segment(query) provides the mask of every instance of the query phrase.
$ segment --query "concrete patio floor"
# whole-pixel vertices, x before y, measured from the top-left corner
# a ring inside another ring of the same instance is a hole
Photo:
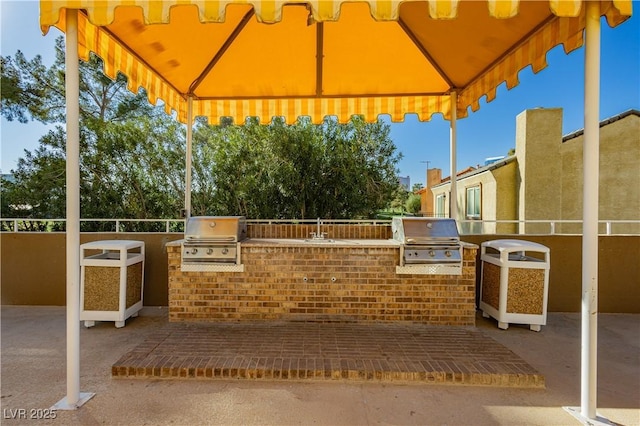
[[[336,379],[308,380],[306,375],[285,380],[280,377],[235,379],[222,377],[213,379],[111,378],[114,365],[143,348],[150,336],[167,336],[168,327],[177,330],[200,330],[168,323],[166,308],[145,307],[139,317],[128,320],[124,328],[116,329],[112,322],[101,322],[91,329],[81,328],[81,391],[97,393],[86,405],[75,411],[58,411],[54,420],[37,420],[39,424],[79,425],[108,424],[137,425],[255,424],[264,425],[305,424],[328,425],[407,424],[422,425],[442,424],[455,425],[567,425],[579,423],[561,407],[580,405],[580,314],[551,313],[541,332],[532,332],[525,326],[512,325],[507,331],[498,329],[494,320],[477,317],[477,327],[467,329],[474,338],[498,342],[492,348],[507,348],[506,354],[522,361],[544,377],[545,388],[534,388],[432,384],[419,381],[376,380],[375,370],[371,379],[346,375]],[[3,307],[1,314],[1,388],[2,424],[29,424],[35,421],[29,418],[30,409],[48,409],[66,394],[65,344],[65,307]],[[599,336],[598,413],[616,424],[640,426],[640,315],[606,314],[599,316]],[[411,347],[395,326],[390,326],[398,351],[389,358],[394,359],[403,353],[402,346]],[[301,333],[319,329],[323,324],[292,324],[290,329]],[[399,327],[416,336],[425,331],[424,325]],[[234,330],[235,324],[215,328],[218,337]],[[27,419],[13,419],[18,409],[26,409]],[[273,341],[274,336],[263,333],[265,342]],[[413,377],[390,376],[399,380]]]

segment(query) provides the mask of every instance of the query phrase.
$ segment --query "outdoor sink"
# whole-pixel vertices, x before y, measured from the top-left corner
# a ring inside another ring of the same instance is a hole
[[[324,239],[317,239],[309,238],[311,239],[307,239],[303,240],[304,243],[311,244],[333,245],[339,245],[354,244],[354,240],[339,240],[326,238]]]

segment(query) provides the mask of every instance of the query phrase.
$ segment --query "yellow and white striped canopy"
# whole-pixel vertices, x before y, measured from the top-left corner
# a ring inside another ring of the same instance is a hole
[[[354,114],[362,115],[371,122],[380,114],[390,114],[393,121],[402,121],[405,114],[417,114],[422,121],[437,113],[451,115],[450,92],[458,92],[457,116],[463,117],[479,108],[479,99],[485,95],[489,101],[495,97],[497,87],[504,81],[510,89],[518,84],[518,72],[530,64],[535,73],[546,67],[545,53],[561,43],[567,53],[581,46],[584,26],[584,8],[581,0],[522,1],[518,0],[365,0],[262,1],[256,0],[184,0],[162,1],[121,0],[40,0],[40,23],[45,34],[51,25],[65,31],[65,9],[81,9],[79,20],[79,55],[86,60],[92,51],[104,60],[106,74],[113,78],[119,71],[129,77],[129,90],[136,91],[143,86],[154,105],[160,98],[168,111],[176,110],[179,121],[186,122],[188,97],[193,97],[193,115],[207,117],[214,124],[227,115],[240,124],[249,116],[258,116],[264,123],[279,115],[291,123],[299,116],[309,116],[318,123],[327,115],[336,115],[342,123]],[[631,16],[631,0],[600,1],[601,13],[612,27]]]

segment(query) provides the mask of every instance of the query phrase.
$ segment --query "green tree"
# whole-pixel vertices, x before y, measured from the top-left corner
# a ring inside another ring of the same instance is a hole
[[[55,42],[55,59],[53,65],[47,68],[38,54],[33,60],[27,60],[22,52],[18,51],[14,57],[1,57],[1,103],[0,113],[9,121],[16,120],[25,123],[32,119],[46,124],[55,123],[64,123],[66,110],[65,95],[64,43],[63,37],[58,37]],[[127,78],[119,74],[114,81],[103,74],[102,61],[92,53],[88,62],[80,61],[80,121],[85,122],[96,121],[102,123],[109,121],[116,122],[149,115],[154,108],[148,103],[146,95],[143,91],[134,95],[126,89]]]
[[[308,119],[299,119],[294,125],[286,125],[281,119],[275,119],[266,127],[251,118],[242,126],[209,126],[201,122],[194,132],[194,192],[192,198],[194,214],[240,214],[255,218],[332,218],[371,217],[390,201],[397,181],[395,166],[400,157],[388,135],[388,128],[382,123],[367,124],[355,116],[348,124],[340,124],[328,119],[321,125],[312,125]]]
[[[226,119],[215,127],[197,119],[193,136],[192,215],[213,215],[241,214],[251,218],[340,218],[371,217],[392,200],[397,184],[397,163],[401,157],[389,136],[390,128],[381,122],[365,123],[361,117],[353,117],[347,124],[340,124],[331,118],[316,126],[303,117],[291,126],[276,118],[266,127],[253,118],[239,126]],[[132,94],[126,88],[126,77],[119,75],[114,81],[104,76],[100,59],[92,55],[89,62],[80,62],[80,79],[81,217],[86,218],[176,218],[183,205],[184,189],[185,128],[163,112],[160,107],[150,107],[144,93]],[[14,183],[2,185],[4,217],[60,218],[65,216],[65,192],[64,69],[63,40],[56,40],[56,60],[50,68],[43,66],[39,57],[29,61],[19,51],[14,58],[2,57],[2,116],[25,122],[31,119],[58,126],[40,139],[38,148],[19,160]],[[15,206],[30,206],[19,211]]]
[[[416,215],[420,212],[421,208],[421,197],[417,194],[413,193],[409,195],[407,200],[405,204],[406,210],[410,213]]]
[[[0,57],[0,72],[1,70],[0,87],[1,94],[0,99],[0,103],[2,114],[9,122],[15,119],[23,123],[28,122],[28,115],[26,109],[27,101],[24,94],[20,89],[20,74],[18,70],[14,65],[11,57]],[[20,51],[17,55],[22,55]]]
[[[403,185],[397,183],[393,195],[393,197],[389,205],[393,212],[399,211],[400,213],[404,213],[407,201],[409,196],[409,192],[405,188]]]
[[[83,179],[83,203],[103,207],[94,211],[87,209],[88,217],[98,217],[108,212],[108,217],[131,218],[154,218],[177,217],[183,204],[184,188],[184,138],[182,126],[160,113],[149,117],[141,117],[121,123],[106,122],[102,127],[100,137],[95,144],[97,155],[82,155],[82,164],[87,176],[94,179]],[[105,212],[104,206],[110,206],[109,210]]]
[[[80,95],[81,215],[85,218],[115,217],[128,218],[164,217],[168,209],[179,211],[173,198],[184,189],[176,178],[176,160],[183,157],[183,128],[158,109],[148,105],[145,93],[133,94],[126,89],[126,78],[120,75],[114,81],[102,74],[102,62],[93,55],[88,62],[80,61]],[[31,119],[56,126],[40,139],[38,148],[19,160],[17,169],[13,171],[15,182],[2,186],[3,215],[39,218],[60,218],[65,216],[65,186],[66,134],[62,125],[65,119],[64,74],[64,52],[63,39],[56,39],[56,59],[49,69],[43,65],[39,56],[28,61],[20,51],[14,57],[2,57],[1,115],[10,120],[27,122]],[[16,209],[15,206],[29,206],[29,209]],[[172,193],[161,188],[171,188]]]

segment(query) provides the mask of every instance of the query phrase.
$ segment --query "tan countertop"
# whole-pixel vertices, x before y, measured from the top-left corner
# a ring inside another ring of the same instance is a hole
[[[302,247],[306,246],[317,247],[400,247],[400,243],[391,239],[335,239],[327,238],[323,240],[301,239],[271,238],[250,238],[240,242],[244,246],[264,247],[285,246],[291,246]],[[478,249],[479,246],[471,243],[461,242],[463,248],[474,249]],[[179,246],[184,240],[177,240],[166,243],[166,247]]]
[[[315,240],[311,239],[294,239],[272,238],[251,238],[241,242],[242,246],[271,247],[275,246],[316,247],[399,247],[400,244],[396,241],[389,239],[334,239],[328,238]]]
[[[479,249],[479,246],[476,244],[466,242],[462,241],[461,240],[461,244],[464,250],[465,248],[469,249]]]

